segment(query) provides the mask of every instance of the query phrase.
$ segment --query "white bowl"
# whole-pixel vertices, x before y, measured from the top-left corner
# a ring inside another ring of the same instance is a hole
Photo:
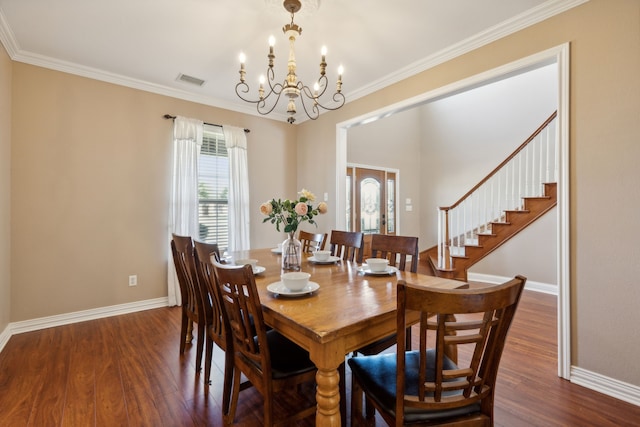
[[[309,273],[301,272],[291,272],[287,273],[283,273],[281,276],[281,280],[284,286],[288,289],[292,291],[299,291],[306,287],[308,283],[309,279],[311,275]]]
[[[381,258],[370,258],[365,261],[372,272],[382,272],[386,270],[389,262],[387,259]]]
[[[248,264],[251,265],[252,269],[255,270],[255,268],[257,265],[258,260],[256,259],[237,259],[236,261],[235,259],[235,264],[241,266]]]
[[[318,250],[314,252],[314,258],[318,261],[326,261],[328,260],[330,255],[331,255],[331,251],[327,250]]]

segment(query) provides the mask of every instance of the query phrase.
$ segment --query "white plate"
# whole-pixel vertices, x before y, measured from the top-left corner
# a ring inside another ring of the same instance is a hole
[[[262,266],[255,266],[253,269],[253,273],[256,274],[260,274],[267,270],[266,269],[266,268]]]
[[[270,250],[272,251],[271,252],[275,254],[281,254],[282,252],[283,251],[279,248],[274,248]]]
[[[386,270],[378,272],[371,271],[369,267],[365,265],[362,265],[364,266],[358,268],[358,270],[366,275],[370,275],[383,276],[395,274],[398,270],[396,267],[390,266],[387,267]]]
[[[286,288],[282,282],[278,281],[279,282],[272,283],[267,286],[267,290],[275,294],[286,296],[299,296],[309,294],[319,289],[319,284],[315,282],[309,281],[306,287],[299,291],[292,291]]]
[[[313,263],[320,264],[332,264],[340,260],[340,257],[334,256],[329,256],[329,258],[328,259],[323,261],[319,260],[316,259],[315,256],[308,257],[308,261]]]

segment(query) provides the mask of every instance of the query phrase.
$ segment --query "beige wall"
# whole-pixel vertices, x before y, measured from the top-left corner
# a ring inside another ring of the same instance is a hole
[[[239,114],[15,62],[13,79],[12,198],[11,322],[166,296],[166,264],[168,259],[167,218],[169,193],[172,122],[161,117],[164,113],[201,118],[205,121],[251,128],[248,138],[251,195],[252,199],[252,225],[259,223],[259,203],[271,196],[296,192],[295,171],[281,165],[295,165],[296,153],[294,128],[285,123]],[[267,228],[258,224],[251,236],[251,246],[266,246],[276,241]],[[130,274],[138,274],[138,287],[129,287],[127,279]]]
[[[0,334],[4,331],[10,320],[10,258],[10,245],[11,241],[10,224],[10,200],[11,196],[10,185],[11,161],[11,101],[12,63],[4,48],[0,43]]]
[[[636,166],[640,155],[640,119],[640,3],[636,0],[591,0],[585,4],[363,98],[350,102],[341,109],[316,121],[302,123],[298,132],[299,163],[313,165],[312,169],[298,171],[298,179],[306,185],[316,185],[335,188],[336,160],[335,125],[366,113],[565,43],[571,42],[570,99],[570,157],[571,249],[572,363],[578,367],[635,385],[640,386],[640,371],[633,369],[640,351],[640,341],[627,339],[629,325],[640,324],[640,312],[637,308],[640,292],[635,279],[640,276],[640,252],[633,236],[640,235],[640,223],[635,219],[640,208],[640,169]]]

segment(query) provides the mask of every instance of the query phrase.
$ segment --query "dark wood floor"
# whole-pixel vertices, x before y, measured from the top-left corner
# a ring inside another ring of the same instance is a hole
[[[12,336],[0,356],[0,426],[221,426],[220,410],[223,357],[220,350],[216,350],[213,383],[209,395],[205,394],[202,377],[196,374],[194,366],[195,347],[189,347],[184,357],[178,356],[179,308],[162,308],[126,315],[91,321]],[[496,426],[631,426],[640,424],[640,408],[570,383],[557,377],[556,344],[556,299],[552,296],[526,291],[507,342],[499,374],[495,408]],[[262,398],[253,388],[242,392],[236,420],[238,426],[260,426],[262,421]],[[279,396],[286,406],[296,405],[296,395]],[[313,419],[307,419],[301,425],[313,425]]]

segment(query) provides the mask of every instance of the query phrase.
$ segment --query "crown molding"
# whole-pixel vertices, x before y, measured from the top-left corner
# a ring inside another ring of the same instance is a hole
[[[2,43],[10,58],[13,59],[17,54],[19,50],[13,32],[7,22],[3,12],[0,7],[0,43]]]
[[[15,61],[140,90],[254,116],[282,121],[286,121],[288,115],[280,113],[271,113],[268,117],[261,115],[250,105],[198,94],[121,75],[53,58],[22,51],[19,46],[0,8],[0,39],[11,59]],[[540,5],[464,40],[421,60],[417,61],[367,85],[344,94],[349,101],[353,101],[469,52],[587,2],[588,0],[550,0]],[[305,122],[306,118],[301,116],[297,124]]]
[[[449,47],[400,69],[366,86],[357,89],[346,94],[348,100],[352,101],[360,98],[446,62],[484,46],[533,25],[587,2],[588,0],[550,0],[528,11],[513,17]]]

